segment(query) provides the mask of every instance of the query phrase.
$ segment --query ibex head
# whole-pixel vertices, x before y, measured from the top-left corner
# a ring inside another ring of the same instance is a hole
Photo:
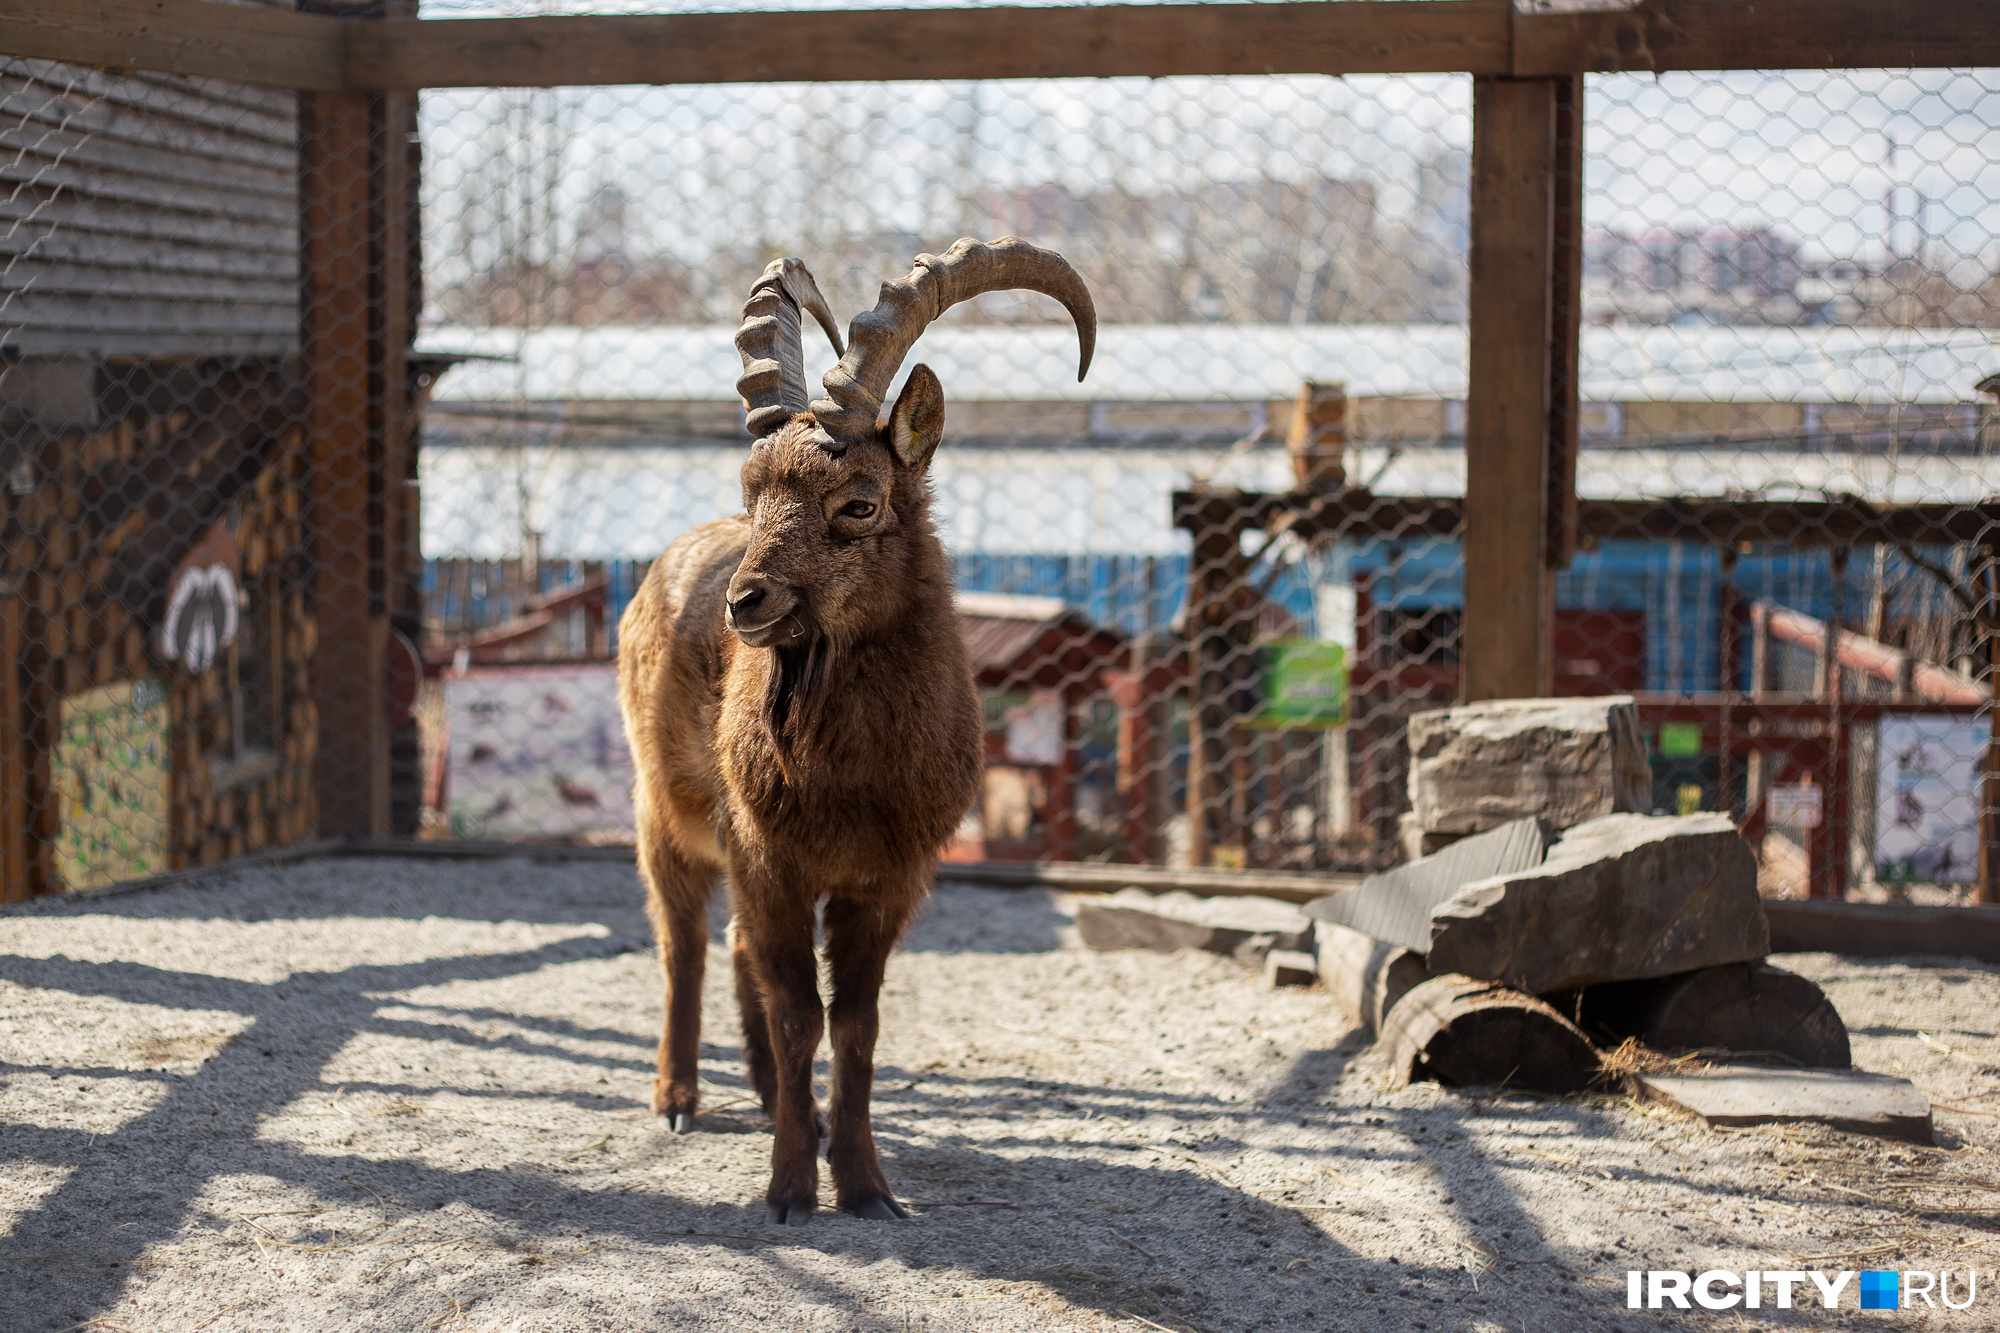
[[[752,523],[750,543],[727,592],[728,625],[748,647],[811,647],[818,641],[853,642],[894,621],[926,583],[945,576],[931,567],[937,547],[931,523],[928,468],[945,425],[942,387],[927,366],[916,366],[886,419],[878,420],[884,396],[914,341],[949,307],[988,291],[1030,289],[1059,299],[1076,322],[1081,347],[1079,381],[1087,370],[1094,346],[1095,314],[1085,283],[1061,256],[1010,237],[987,244],[961,239],[942,256],[920,255],[908,277],[883,284],[877,307],[854,318],[844,352],[832,315],[806,267],[797,259],[774,261],[753,287],[736,340],[745,367],[737,384],[756,443],[741,472],[745,505]],[[828,397],[808,403],[803,364],[801,310],[813,314],[842,358],[823,380]]]

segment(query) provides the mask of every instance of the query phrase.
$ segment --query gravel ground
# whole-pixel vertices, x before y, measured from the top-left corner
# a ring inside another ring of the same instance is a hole
[[[520,860],[476,863],[341,860],[240,872],[175,889],[42,903],[0,915],[0,1321],[5,1330],[682,1330],[1406,1329],[1586,1333],[1688,1328],[1993,1327],[2000,1098],[2000,969],[1951,961],[1787,958],[1827,987],[1853,1030],[1859,1065],[1908,1075],[1944,1103],[1937,1150],[1795,1128],[1718,1133],[1611,1095],[1560,1099],[1383,1089],[1376,1058],[1319,990],[1270,991],[1240,965],[1206,955],[1096,954],[1079,948],[1060,896],[945,886],[890,968],[875,1116],[886,1168],[917,1220],[885,1225],[823,1212],[802,1231],[762,1223],[769,1138],[744,1089],[723,950],[712,951],[704,1060],[710,1100],[695,1135],[668,1136],[645,1110],[661,995],[629,866]],[[1682,1314],[1624,1309],[1627,1268],[1869,1268],[1978,1269],[1980,1304],[1963,1314],[1838,1311]]]

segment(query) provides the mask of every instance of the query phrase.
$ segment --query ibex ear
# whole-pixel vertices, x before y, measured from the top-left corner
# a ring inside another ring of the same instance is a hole
[[[918,364],[911,371],[890,415],[889,428],[890,443],[896,456],[905,467],[917,470],[925,469],[941,439],[944,423],[944,401],[942,387],[936,376],[926,365]]]

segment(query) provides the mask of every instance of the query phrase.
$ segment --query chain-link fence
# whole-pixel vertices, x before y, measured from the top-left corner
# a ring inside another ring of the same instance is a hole
[[[921,252],[1010,233],[1065,254],[1090,286],[1100,323],[1096,364],[1079,384],[1067,316],[1046,297],[995,292],[946,314],[910,355],[939,372],[949,407],[931,478],[987,721],[985,785],[948,854],[958,860],[1096,860],[1272,870],[1371,870],[1410,855],[1403,719],[1460,697],[1473,79],[1455,75],[695,86],[330,95],[0,61],[0,333],[5,482],[0,758],[9,886],[78,887],[331,835],[630,842],[631,774],[614,684],[618,621],[653,559],[683,532],[738,511],[746,434],[732,337],[752,281],[775,256],[803,257],[843,324]],[[1637,695],[1654,751],[1656,808],[1729,810],[1762,844],[1772,890],[1968,880],[1981,855],[1991,612],[1989,411],[1979,383],[1997,370],[2000,89],[1990,72],[1596,75],[1585,81],[1575,552],[1555,577],[1552,692]],[[809,332],[809,380],[834,359]]]

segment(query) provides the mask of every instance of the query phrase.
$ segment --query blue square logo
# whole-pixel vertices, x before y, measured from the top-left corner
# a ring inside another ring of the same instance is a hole
[[[1899,1272],[1886,1270],[1861,1271],[1859,1286],[1860,1308],[1878,1310],[1899,1308]]]

